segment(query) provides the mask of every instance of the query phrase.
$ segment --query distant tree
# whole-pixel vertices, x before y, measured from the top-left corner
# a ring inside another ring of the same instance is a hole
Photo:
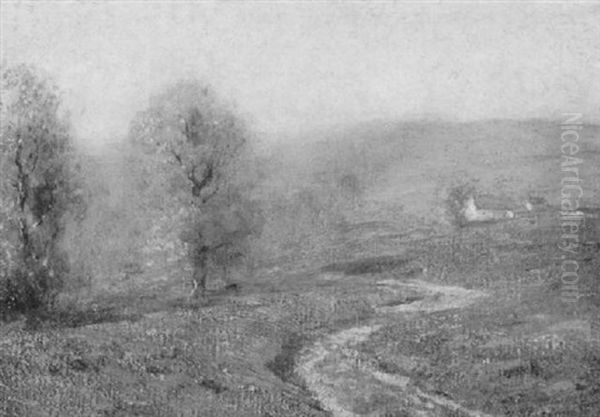
[[[452,186],[448,189],[445,204],[446,202],[446,212],[452,224],[459,229],[467,225],[466,219],[464,213],[467,201],[475,195],[476,195],[476,188],[473,182],[469,181],[465,181]]]
[[[61,288],[64,276],[68,271],[68,260],[59,243],[64,230],[64,216],[77,199],[72,180],[73,167],[70,163],[72,147],[67,123],[59,116],[60,99],[56,88],[30,67],[23,65],[2,71],[2,87],[0,149],[0,269],[0,301],[3,316],[11,312],[22,312],[50,307]]]
[[[341,192],[342,197],[346,200],[350,202],[354,205],[359,201],[362,191],[361,183],[358,177],[354,173],[349,173],[341,177],[339,181],[339,188]]]
[[[252,229],[247,221],[240,194],[235,181],[242,151],[247,139],[247,130],[241,119],[215,95],[211,88],[197,81],[182,81],[170,87],[151,99],[150,107],[136,116],[131,126],[131,141],[136,145],[143,147],[149,154],[170,166],[168,183],[173,197],[186,208],[189,216],[180,238],[187,244],[193,269],[194,296],[197,288],[205,291],[209,260],[221,257],[224,250],[235,250],[236,245],[251,234]]]

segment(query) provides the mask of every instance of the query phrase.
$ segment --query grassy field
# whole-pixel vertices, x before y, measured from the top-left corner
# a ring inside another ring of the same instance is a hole
[[[591,325],[599,320],[600,227],[598,213],[600,154],[590,148],[585,155],[586,205],[591,211],[579,238],[586,243],[579,254],[579,300],[570,306],[561,300],[561,221],[557,204],[560,196],[560,159],[551,156],[552,125],[535,121],[465,125],[414,125],[338,133],[358,143],[375,134],[377,154],[404,155],[395,163],[390,156],[375,173],[359,205],[344,207],[343,212],[322,234],[298,232],[282,256],[256,266],[251,277],[241,278],[239,292],[214,288],[205,300],[189,301],[188,272],[183,263],[162,261],[134,273],[116,276],[89,291],[66,297],[60,314],[44,319],[22,319],[0,325],[0,416],[225,416],[238,417],[319,416],[466,416],[471,409],[495,416],[600,416],[600,345]],[[296,368],[332,335],[376,324],[369,336],[347,347],[333,346],[340,363],[314,363],[314,371],[333,374],[346,390],[345,411],[331,409]],[[538,203],[532,212],[519,214],[515,220],[455,228],[445,206],[449,187],[466,182],[476,187],[479,202],[492,208],[517,209],[524,197]],[[452,309],[404,313],[396,307],[421,303],[425,296],[419,287],[383,288],[381,282],[407,283],[413,281],[486,292],[486,297]],[[351,357],[369,365],[368,371],[337,366]],[[477,139],[492,135],[499,140],[507,138],[503,148],[497,141],[487,147]],[[309,160],[325,146],[321,143],[306,151]],[[292,183],[304,176],[300,168],[287,179]],[[410,393],[420,392],[418,403],[406,401]],[[488,160],[483,155],[491,149],[497,153]]]
[[[407,376],[425,392],[433,392],[460,403],[470,409],[483,410],[491,415],[512,416],[591,416],[600,414],[599,378],[600,351],[597,330],[594,334],[591,327],[598,319],[597,279],[600,263],[597,253],[586,256],[581,264],[580,298],[575,306],[568,306],[561,300],[560,261],[556,248],[560,230],[551,226],[559,221],[550,212],[541,214],[539,223],[518,222],[485,227],[485,233],[476,229],[465,231],[458,248],[454,250],[449,245],[429,243],[426,252],[437,254],[427,268],[438,281],[486,291],[492,295],[484,301],[467,308],[406,317],[387,323],[356,349],[363,354],[374,359],[381,370],[390,374]]]

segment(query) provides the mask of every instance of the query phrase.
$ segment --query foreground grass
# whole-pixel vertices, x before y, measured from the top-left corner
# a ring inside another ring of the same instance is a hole
[[[167,311],[152,312],[115,321],[111,316],[108,321],[77,327],[46,323],[36,330],[26,330],[19,324],[3,326],[0,355],[0,414],[10,416],[178,416],[189,415],[212,416],[328,416],[311,397],[293,374],[295,354],[311,339],[336,327],[369,314],[369,307],[357,297],[350,297],[341,302],[336,302],[338,295],[333,286],[324,286],[317,292],[308,290],[279,292],[275,289],[241,297],[221,297],[210,306],[182,304]]]

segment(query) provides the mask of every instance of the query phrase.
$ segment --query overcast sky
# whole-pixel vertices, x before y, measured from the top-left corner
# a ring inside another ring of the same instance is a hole
[[[123,137],[134,113],[146,105],[148,97],[162,85],[182,77],[198,77],[213,83],[226,100],[234,101],[260,133],[295,132],[316,127],[381,118],[436,116],[459,120],[498,118],[556,117],[565,111],[584,113],[588,119],[598,121],[600,112],[600,2],[575,5],[556,3],[433,4],[334,2],[171,3],[126,1],[85,4],[66,2],[2,3],[2,62],[10,64],[26,61],[37,65],[55,77],[64,94],[78,136],[92,144]]]

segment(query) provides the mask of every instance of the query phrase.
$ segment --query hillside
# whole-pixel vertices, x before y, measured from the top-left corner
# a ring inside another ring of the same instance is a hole
[[[320,175],[330,182],[348,173],[355,173],[366,185],[368,198],[400,205],[406,210],[432,219],[441,216],[440,207],[449,188],[466,183],[474,185],[481,198],[491,197],[495,204],[515,206],[530,197],[544,200],[553,207],[560,204],[560,181],[565,174],[561,172],[561,127],[558,121],[535,120],[522,121],[494,120],[468,123],[432,122],[423,121],[407,122],[392,122],[380,121],[316,133],[307,140],[303,135],[282,145],[273,154],[278,167],[285,167],[296,174],[288,174],[299,187]],[[600,166],[597,162],[600,146],[597,140],[600,129],[598,125],[585,125],[580,131],[580,177],[586,183],[582,206],[595,206],[600,199],[600,190],[595,179],[600,177]]]
[[[44,320],[24,319],[0,325],[0,411],[10,416],[162,416],[201,415],[220,417],[316,416],[429,417],[497,416],[528,417],[556,416],[589,417],[600,412],[599,390],[600,358],[597,330],[599,307],[597,275],[600,269],[600,127],[582,126],[580,152],[586,221],[581,230],[576,303],[565,303],[560,244],[563,228],[559,207],[562,187],[560,126],[549,121],[531,120],[457,124],[442,122],[378,122],[324,132],[304,143],[288,142],[257,156],[261,162],[255,196],[264,211],[265,227],[252,244],[251,261],[225,277],[239,286],[227,289],[217,271],[213,271],[207,299],[189,300],[190,270],[177,239],[180,223],[162,183],[150,181],[155,164],[144,170],[118,152],[90,158],[88,167],[99,192],[90,213],[95,215],[69,247],[83,261],[93,260],[92,288],[73,288],[58,316]],[[453,190],[472,191],[481,208],[515,210],[514,219],[458,226],[451,209]],[[136,180],[145,180],[150,194],[132,192]]]

